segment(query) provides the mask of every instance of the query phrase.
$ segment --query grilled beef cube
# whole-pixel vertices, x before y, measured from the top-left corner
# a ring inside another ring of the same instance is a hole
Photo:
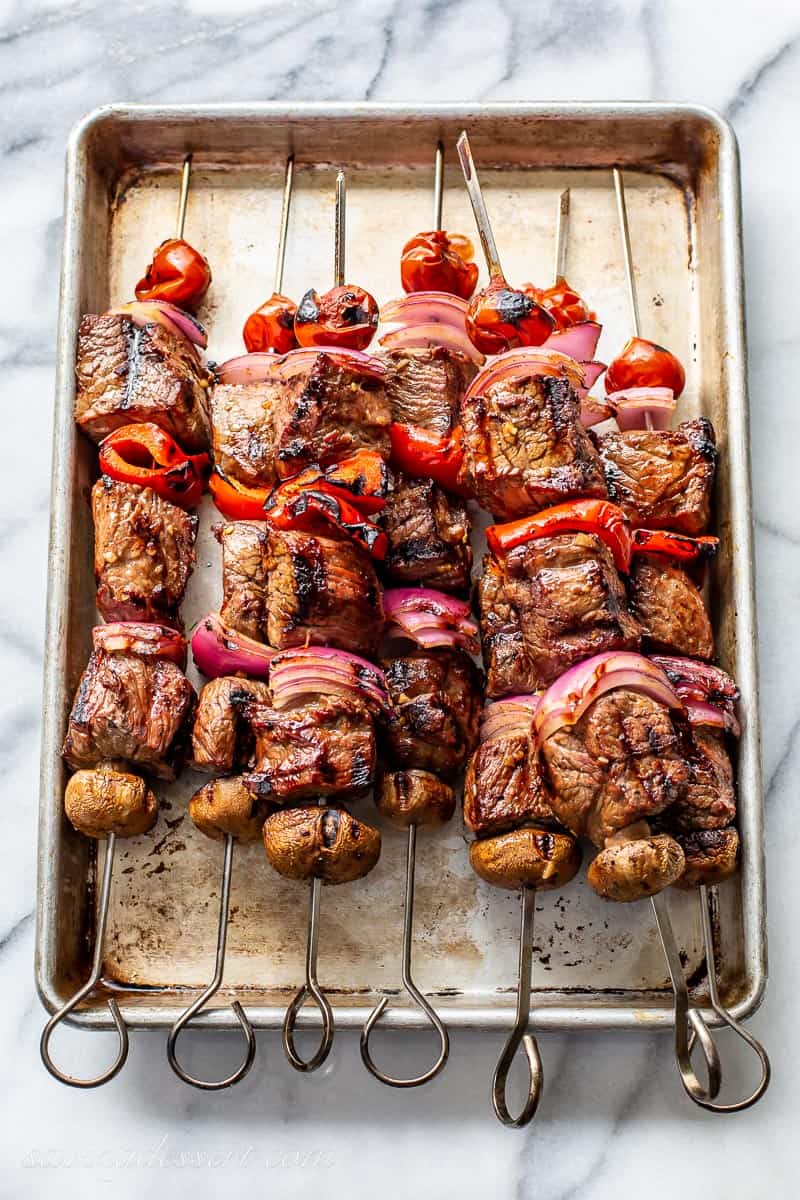
[[[106,621],[174,622],[194,563],[197,517],[159,497],[155,491],[102,476],[94,485],[91,498],[95,532],[94,570],[97,587],[97,606]]]
[[[229,773],[249,762],[253,748],[253,739],[247,715],[247,705],[256,702],[269,705],[270,693],[267,683],[233,676],[215,678],[204,686],[200,694],[192,734],[192,765],[195,770],[224,773]]]
[[[586,836],[602,848],[609,837],[636,822],[657,816],[681,799],[691,778],[678,735],[666,708],[646,696],[618,688],[598,698],[575,725],[563,727],[546,739],[539,755],[552,809],[559,821],[576,836]]]
[[[387,366],[385,387],[393,421],[422,427],[443,435],[449,434],[457,422],[460,399],[477,372],[477,367],[465,355],[442,346],[407,348],[382,352],[380,356]]]
[[[531,755],[529,738],[521,736],[499,737],[481,743],[469,762],[464,780],[463,807],[465,825],[479,837],[494,835],[527,823],[552,826],[556,824],[535,758]]]
[[[76,370],[77,386],[75,418],[79,426],[98,443],[119,426],[140,422],[154,422],[175,437],[185,451],[201,451],[207,449],[209,442],[207,375],[193,347],[183,336],[169,331],[157,322],[139,327],[127,315],[84,315],[79,328]]]
[[[509,552],[502,564],[487,554],[479,587],[480,623],[488,677],[487,692],[492,698],[512,693],[531,693],[546,687],[572,665],[605,650],[638,649],[640,634],[638,623],[627,609],[625,590],[609,550],[597,535],[589,533],[568,533],[546,538],[535,538]]]
[[[713,426],[709,420],[703,417],[681,424],[673,431],[655,431],[639,430],[605,434],[597,439],[610,498],[622,508],[631,521],[637,525],[670,530],[693,536],[702,533],[709,523],[711,496],[718,457]]]
[[[293,476],[306,467],[315,464],[324,466],[338,461],[361,448],[375,450],[388,459],[390,449],[389,432],[391,414],[383,383],[331,355],[320,352],[307,369],[283,386],[277,398],[274,415],[276,472],[282,478]]]
[[[172,661],[95,650],[90,657],[74,699],[62,753],[67,763],[76,769],[112,762],[128,762],[161,779],[173,780],[182,763],[196,700],[195,692],[181,670]]]
[[[262,641],[266,638],[269,543],[266,522],[238,521],[214,527],[214,533],[222,547],[223,602],[219,612],[222,620],[234,629],[255,640]]]
[[[248,717],[256,740],[253,772],[244,776],[245,785],[255,794],[281,804],[319,796],[348,795],[352,797],[363,793],[371,786],[375,767],[376,751],[373,724],[368,709],[344,697],[322,696],[292,709],[277,710],[267,705],[254,703],[249,706]]]
[[[724,733],[711,726],[683,726],[681,730],[683,755],[689,771],[688,786],[674,805],[663,814],[660,824],[671,833],[718,829],[729,825],[736,819],[736,802],[733,770],[726,746]]]
[[[641,626],[644,648],[648,651],[684,656],[710,661],[714,652],[713,632],[701,593],[685,570],[675,564],[669,564],[655,557],[634,557],[629,579],[629,591],[631,610]]]
[[[274,383],[259,382],[239,385],[218,384],[214,389],[211,398],[211,415],[215,466],[223,473],[247,486],[267,487],[276,483],[274,413],[280,387]]]
[[[447,777],[459,772],[476,743],[481,706],[481,674],[471,659],[461,651],[445,649],[420,649],[403,656],[385,660],[384,667],[393,708],[387,720],[383,750],[393,765],[417,768]]]
[[[389,541],[389,548],[383,563],[383,575],[391,584],[410,584],[419,583],[447,591],[460,592],[469,590],[472,564],[472,552],[470,542],[470,521],[464,503],[446,492],[431,480],[414,478],[397,473],[380,519]]]
[[[370,556],[348,539],[340,540],[297,531],[271,531],[269,538],[267,622],[267,642],[277,649],[312,644],[328,645],[369,656],[376,652],[382,634],[384,619],[380,588]]]
[[[566,379],[536,376],[520,382],[498,383],[460,407],[464,436],[464,474],[479,502],[500,521],[528,515],[538,510],[577,497],[606,497],[606,486],[599,456],[580,418],[580,400]]]

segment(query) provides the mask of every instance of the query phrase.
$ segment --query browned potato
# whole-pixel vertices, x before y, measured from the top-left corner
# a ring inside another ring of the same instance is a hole
[[[581,852],[576,840],[569,835],[534,827],[523,827],[495,837],[474,841],[470,847],[470,863],[479,876],[492,885],[513,890],[528,886],[544,891],[563,886],[573,878],[580,866]]]
[[[274,811],[274,807],[253,795],[244,785],[240,776],[217,778],[206,784],[193,795],[189,804],[189,814],[196,827],[207,836],[214,839],[220,839],[228,833],[242,843],[254,842],[260,838],[264,821],[268,814]]]
[[[79,770],[71,777],[66,787],[64,804],[67,817],[78,832],[95,839],[105,839],[111,832],[121,837],[135,836],[150,831],[158,818],[158,804],[154,793],[139,776],[107,767]]]
[[[330,804],[324,807],[308,806],[280,810],[267,819],[263,828],[264,845],[269,863],[284,877],[300,880],[319,878],[325,883],[338,884],[352,881],[366,875],[375,865],[380,855],[381,838],[378,830],[358,820],[342,806]]]
[[[413,824],[432,827],[442,826],[451,819],[455,810],[456,798],[453,789],[429,772],[418,770],[398,770],[384,775],[377,791],[375,800],[377,808],[392,824],[400,828],[407,828]]]
[[[607,899],[620,902],[634,901],[658,893],[679,878],[685,867],[684,853],[677,841],[669,835],[662,834],[607,845],[590,864],[587,873],[588,882],[597,893]]]
[[[683,889],[688,889],[703,883],[709,886],[719,883],[733,875],[738,868],[739,836],[735,827],[723,828],[676,835],[685,856],[686,864],[683,873],[675,882],[674,886]]]

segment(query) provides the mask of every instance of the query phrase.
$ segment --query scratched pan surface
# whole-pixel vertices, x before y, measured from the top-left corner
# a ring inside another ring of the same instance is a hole
[[[94,932],[95,848],[68,828],[61,809],[65,776],[58,752],[72,695],[86,658],[95,617],[88,496],[97,452],[72,426],[75,332],[80,315],[129,298],[154,245],[173,232],[179,163],[190,148],[195,156],[186,232],[213,263],[214,284],[201,318],[209,330],[211,356],[218,361],[240,352],[243,317],[271,291],[283,163],[289,147],[298,161],[284,288],[291,295],[331,285],[334,165],[348,170],[347,275],[386,301],[398,292],[398,255],[405,238],[431,223],[431,163],[437,136],[448,150],[444,225],[472,234],[474,227],[452,148],[462,126],[470,130],[507,274],[515,280],[547,280],[552,270],[556,197],[566,184],[573,189],[567,272],[605,324],[598,354],[607,362],[630,332],[609,166],[624,165],[644,334],[673,348],[688,367],[680,420],[705,411],[713,420],[722,450],[715,518],[722,544],[711,599],[721,661],[742,686],[744,723],[738,766],[743,872],[720,889],[717,930],[723,1001],[743,1016],[760,1003],[766,967],[747,418],[736,146],[729,128],[706,110],[648,105],[388,108],[255,105],[214,108],[108,108],[91,115],[74,134],[68,150],[65,245],[60,319],[41,793],[37,981],[46,1005],[57,1006],[85,976]],[[187,799],[204,778],[187,771],[175,786],[157,786],[162,812],[153,834],[119,844],[103,976],[133,1026],[168,1026],[211,975],[222,848],[196,832],[186,813]],[[615,907],[597,899],[580,876],[561,894],[543,894],[537,901],[534,1022],[541,1027],[670,1026],[670,993],[648,903]],[[519,906],[516,895],[488,888],[471,873],[459,815],[446,832],[419,837],[415,966],[417,978],[452,1025],[487,1027],[507,1023],[514,1003]],[[276,1027],[303,974],[307,890],[269,870],[260,845],[236,850],[225,987],[205,1023],[230,1026],[229,999],[236,994],[257,1026]],[[384,833],[382,860],[367,880],[323,891],[320,977],[333,996],[339,1025],[360,1025],[379,993],[398,987],[405,838],[383,824],[368,800],[356,810]],[[188,629],[221,599],[219,550],[210,531],[216,514],[205,500],[195,571],[182,609]],[[668,899],[696,1000],[702,1004],[706,974],[695,898],[671,893]],[[76,1020],[94,1028],[109,1023],[102,990]],[[389,1018],[397,1025],[417,1024],[417,1012],[398,1007]]]

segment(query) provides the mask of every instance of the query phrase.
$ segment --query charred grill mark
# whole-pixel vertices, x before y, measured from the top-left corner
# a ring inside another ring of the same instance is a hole
[[[124,327],[126,343],[125,386],[122,401],[120,407],[124,409],[132,405],[139,372],[139,358],[141,351],[141,344],[145,329],[136,325],[132,321],[124,322]]]
[[[327,585],[327,576],[323,557],[320,553],[317,543],[312,541],[302,552],[290,551],[291,564],[295,587],[295,623],[301,623],[312,614],[314,605],[323,594]]]
[[[549,833],[543,833],[534,835],[534,842],[541,856],[547,860],[551,860],[554,856],[556,845],[554,837]]]
[[[571,427],[574,421],[574,403],[569,382],[565,379],[546,377],[540,382],[543,386],[544,397],[554,429],[561,436]]]
[[[351,774],[352,786],[355,788],[364,788],[369,786],[371,779],[371,764],[360,751],[356,751],[353,757],[353,761]]]
[[[341,814],[339,810],[335,809],[326,809],[321,818],[320,823],[320,832],[322,844],[326,849],[333,849],[336,844],[339,832],[341,821]],[[354,828],[351,835],[355,836],[355,830]]]

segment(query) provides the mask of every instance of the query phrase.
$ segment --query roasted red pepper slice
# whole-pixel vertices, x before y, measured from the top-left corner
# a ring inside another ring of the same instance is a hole
[[[376,559],[381,560],[385,557],[388,547],[388,538],[384,532],[351,503],[330,491],[322,480],[320,484],[304,487],[287,496],[281,496],[281,486],[273,495],[274,502],[265,514],[268,523],[278,529],[287,530],[303,530],[314,533],[332,527],[344,533]]]
[[[366,449],[360,449],[339,462],[325,469],[324,478],[329,488],[335,489],[342,494],[342,498],[348,500],[363,513],[368,516],[380,511],[385,507],[389,483],[389,476],[386,463],[379,453]]]
[[[631,337],[620,353],[608,367],[605,377],[606,394],[638,387],[665,387],[671,389],[676,399],[682,392],[685,386],[685,371],[678,358],[664,347],[642,338]]]
[[[459,425],[448,435],[440,435],[418,426],[394,423],[390,427],[390,437],[392,449],[391,462],[398,469],[414,477],[430,478],[448,491],[463,495],[465,491],[460,475],[464,455],[463,446],[463,432]]]
[[[540,289],[531,284],[524,284],[522,290],[550,313],[554,320],[558,329],[562,331],[582,322],[593,321],[596,315],[588,306],[579,294],[563,277],[559,277],[555,284],[545,289]]]
[[[695,562],[708,560],[717,553],[719,539],[714,536],[702,536],[695,538],[667,531],[638,528],[633,531],[633,553],[650,554],[657,554],[683,562]]]
[[[164,300],[183,308],[193,311],[205,295],[212,280],[210,265],[203,255],[182,238],[170,238],[157,247],[143,277],[135,287],[136,298],[141,301],[152,300]]]
[[[271,489],[244,485],[226,476],[216,468],[210,477],[209,486],[216,508],[229,520],[266,520],[264,507],[270,497]]]
[[[210,467],[208,454],[186,455],[169,433],[150,421],[123,426],[109,434],[100,445],[99,462],[102,473],[116,480],[151,488],[165,500],[185,508],[195,507],[199,504]]]
[[[504,524],[489,526],[486,531],[487,543],[496,557],[502,558],[510,551],[534,538],[553,536],[560,533],[584,531],[596,534],[610,549],[617,569],[624,574],[629,570],[633,545],[631,526],[618,506],[604,500],[577,500],[558,505],[522,519]]]
[[[437,291],[452,294],[466,300],[472,296],[478,276],[478,267],[473,260],[474,249],[469,239],[457,234],[449,234],[443,230],[418,233],[407,242],[403,248],[400,265],[402,287],[408,293],[427,291]]]
[[[298,346],[294,331],[294,320],[298,307],[290,298],[274,292],[263,304],[248,317],[243,329],[243,340],[249,353],[273,351],[278,354],[285,354]]]
[[[537,346],[544,343],[557,326],[554,317],[533,298],[524,291],[510,287],[502,276],[497,276],[473,298],[465,322],[468,337],[483,354],[496,354],[518,346]]]

